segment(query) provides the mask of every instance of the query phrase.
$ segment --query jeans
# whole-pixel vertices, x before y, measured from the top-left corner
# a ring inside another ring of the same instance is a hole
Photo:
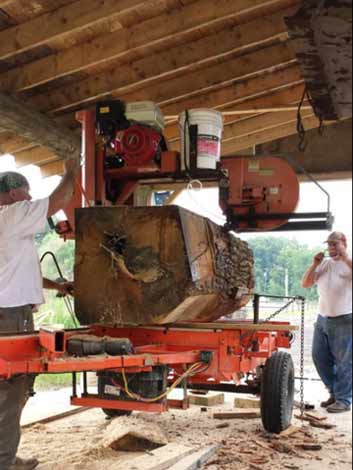
[[[34,376],[19,375],[7,380],[0,379],[0,470],[7,470],[12,466],[15,461],[20,442],[21,434],[20,422],[23,409],[29,397],[30,391],[34,383]],[[26,307],[0,309],[0,337],[2,333],[14,333],[34,330],[32,308],[28,306]]]
[[[348,315],[335,318],[327,318],[319,316],[316,326],[315,331],[313,347],[313,357],[316,368],[323,382],[330,392],[335,398],[337,402],[350,406],[352,403],[352,315]]]

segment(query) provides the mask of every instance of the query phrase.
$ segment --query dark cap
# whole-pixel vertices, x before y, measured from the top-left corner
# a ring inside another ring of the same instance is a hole
[[[0,193],[9,193],[11,190],[16,189],[23,187],[29,186],[29,182],[28,181],[24,176],[19,173],[15,172],[2,172],[4,173],[0,173]]]
[[[342,242],[347,244],[347,238],[345,234],[341,232],[337,231],[336,231],[332,233],[331,234],[325,243],[329,243]]]

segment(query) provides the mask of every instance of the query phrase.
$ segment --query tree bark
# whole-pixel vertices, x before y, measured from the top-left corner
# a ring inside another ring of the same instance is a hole
[[[43,114],[36,111],[15,97],[4,93],[0,93],[0,127],[21,137],[46,148],[62,159],[75,157],[80,159],[81,147],[81,138],[68,129],[57,124],[54,120]]]
[[[208,220],[183,209],[171,206],[158,208],[140,208],[122,207],[82,209],[78,211],[76,223],[76,236],[77,248],[75,284],[76,313],[82,324],[99,323],[109,325],[143,325],[164,324],[191,321],[209,322],[233,313],[247,304],[254,287],[254,262],[252,253],[247,244]]]

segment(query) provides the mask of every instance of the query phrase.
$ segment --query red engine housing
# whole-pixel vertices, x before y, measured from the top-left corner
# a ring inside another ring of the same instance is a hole
[[[117,154],[123,158],[127,167],[139,167],[147,164],[154,160],[158,154],[163,137],[159,132],[152,128],[136,124],[125,130],[118,132],[115,142],[115,150]]]

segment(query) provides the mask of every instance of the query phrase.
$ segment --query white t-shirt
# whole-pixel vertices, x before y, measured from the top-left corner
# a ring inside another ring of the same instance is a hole
[[[319,289],[320,299],[320,315],[326,317],[337,317],[350,314],[352,313],[352,270],[342,261],[336,261],[332,259],[325,259],[320,265],[316,272],[316,281]]]
[[[49,203],[49,198],[41,200],[20,202],[9,206],[0,206],[0,308],[6,308],[19,307],[27,305],[38,305],[44,303],[42,274],[38,255],[35,244],[35,235],[45,230]]]

